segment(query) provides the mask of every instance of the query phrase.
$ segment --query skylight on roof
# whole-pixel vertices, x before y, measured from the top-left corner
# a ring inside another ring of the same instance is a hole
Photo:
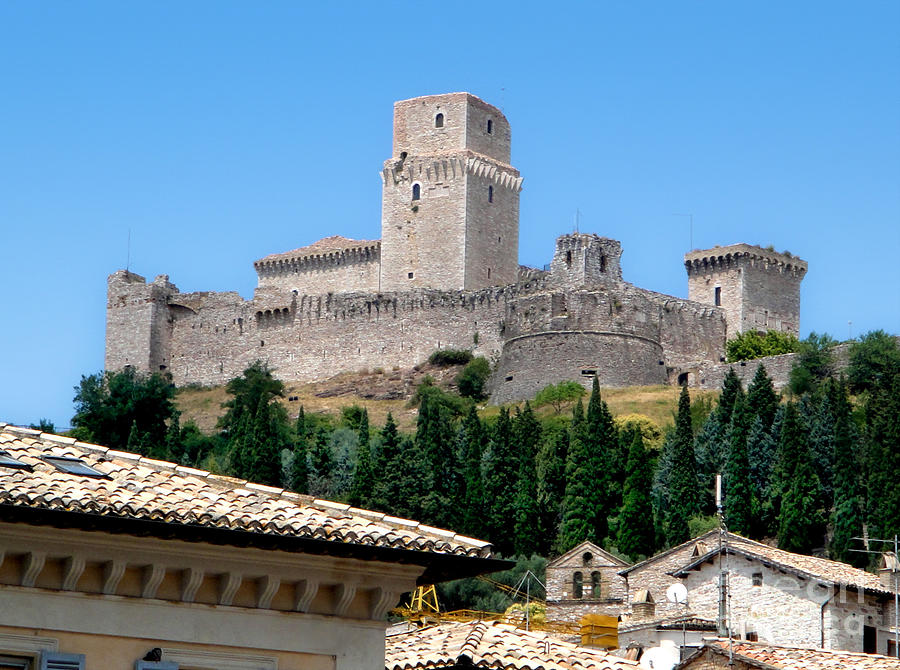
[[[107,475],[89,466],[79,459],[70,457],[51,456],[47,456],[42,459],[53,465],[60,471],[80,476],[100,478],[106,478]]]
[[[9,453],[3,450],[0,450],[0,467],[15,469],[20,469],[32,471],[32,467],[29,465],[12,457]]]

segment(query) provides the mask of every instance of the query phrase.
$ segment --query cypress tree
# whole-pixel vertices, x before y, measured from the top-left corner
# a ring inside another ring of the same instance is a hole
[[[391,413],[388,413],[385,424],[380,433],[380,445],[375,462],[375,480],[372,505],[374,509],[384,512],[392,512],[394,502],[392,487],[397,475],[394,467],[403,467],[401,461],[401,439]]]
[[[833,499],[833,477],[835,446],[834,441],[834,419],[832,399],[835,383],[832,378],[826,378],[813,394],[803,395],[798,406],[801,416],[809,431],[809,444],[815,470],[819,478],[825,507],[830,509]]]
[[[373,499],[375,480],[375,468],[371,455],[369,435],[369,425],[367,409],[363,409],[358,432],[357,460],[349,495],[350,504],[359,507],[369,507]]]
[[[611,465],[618,441],[617,429],[607,405],[600,397],[598,378],[594,376],[586,418],[587,427],[586,446],[589,459],[589,467],[593,480],[590,503],[593,510],[591,522],[595,529],[592,536],[602,541],[608,534],[608,516],[610,512],[611,488]]]
[[[779,404],[779,398],[774,389],[773,383],[764,366],[760,363],[757,368],[753,379],[748,387],[747,394],[747,410],[752,423],[753,417],[760,417],[763,427],[766,431],[770,430]]]
[[[246,478],[251,481],[278,487],[281,483],[281,458],[282,436],[279,421],[280,414],[278,410],[284,411],[280,405],[271,405],[266,397],[260,397],[257,408],[253,418],[253,425],[249,448],[250,459],[245,464]]]
[[[595,542],[599,541],[595,534],[596,528],[594,524],[595,511],[592,507],[592,495],[591,490],[593,483],[590,469],[591,457],[587,449],[587,429],[582,400],[579,399],[573,410],[573,416],[566,468],[566,485],[563,503],[563,515],[557,545],[559,551],[564,552],[586,540]]]
[[[747,443],[748,427],[747,429],[748,410],[743,395],[738,395],[733,407],[731,425],[729,431],[729,449],[724,472],[725,500],[724,511],[728,529],[733,532],[747,536],[751,535],[751,526],[754,518],[750,476],[750,467]]]
[[[807,430],[793,405],[786,407],[779,446],[779,461],[777,469],[782,495],[778,519],[778,546],[788,551],[807,553],[817,546],[823,536],[820,482],[814,468],[807,437]]]
[[[512,525],[515,518],[515,506],[519,460],[514,449],[511,421],[508,408],[502,407],[492,435],[485,463],[484,486],[487,505],[487,524],[488,538],[501,554],[510,555],[513,550]]]
[[[701,511],[710,514],[715,513],[714,484],[716,475],[724,471],[725,459],[728,452],[727,445],[727,426],[722,425],[719,413],[714,411],[709,414],[702,427],[695,438],[695,452],[701,496]]]
[[[617,542],[617,549],[635,560],[652,554],[655,547],[655,534],[650,493],[652,482],[652,475],[648,455],[644,447],[640,430],[634,432],[627,460],[623,497],[623,505],[620,515]]]
[[[326,431],[317,431],[312,437],[309,453],[309,493],[318,496],[327,495],[330,490],[335,466],[334,458]]]
[[[461,527],[462,531],[472,537],[480,537],[485,533],[484,514],[485,501],[482,471],[482,461],[487,438],[483,425],[478,416],[474,405],[472,405],[463,423],[462,430],[462,459],[464,471],[463,481],[465,489],[463,497],[463,503]]]
[[[832,519],[833,531],[829,552],[832,558],[864,569],[868,563],[868,556],[863,553],[849,551],[853,546],[852,538],[862,536],[863,532],[863,511],[859,461],[850,405],[843,379],[833,388],[834,434],[834,506]]]
[[[666,538],[669,545],[676,545],[689,539],[688,520],[699,512],[699,494],[697,482],[697,469],[693,443],[694,441],[691,424],[690,401],[687,387],[682,387],[679,400],[674,432],[666,442],[670,470],[667,483]]]
[[[900,534],[900,487],[896,483],[896,473],[900,471],[900,374],[893,379],[892,386],[884,388],[878,387],[867,402],[869,419],[868,434],[870,461],[868,467],[871,479],[870,503],[873,512],[872,517],[882,537],[891,537],[895,534]]]
[[[549,434],[544,430],[544,437],[537,456],[537,490],[539,517],[537,534],[540,539],[539,553],[543,555],[550,553],[559,530],[566,483],[566,467],[569,438],[568,431],[564,429],[557,429]]]
[[[309,491],[309,473],[307,439],[305,435],[301,437],[299,435],[294,442],[293,455],[289,477],[289,488],[296,493],[307,494]]]
[[[720,395],[717,410],[722,425],[726,426],[730,425],[732,409],[738,395],[743,393],[742,384],[733,367],[729,367],[723,381],[723,386]]]
[[[518,452],[519,461],[518,482],[515,501],[514,554],[529,557],[538,550],[539,540],[537,533],[538,516],[536,458],[537,449],[541,435],[541,426],[527,401],[525,407],[521,412],[517,409],[513,425],[514,442]]]
[[[765,430],[762,417],[758,415],[754,417],[748,433],[747,446],[750,468],[749,473],[752,498],[760,512],[757,516],[753,528],[752,536],[761,537],[767,534],[769,529],[765,503],[769,492],[769,488],[775,455],[775,442],[771,434]]]
[[[447,410],[441,401],[432,394],[422,394],[417,423],[417,429],[414,442],[428,463],[428,477],[424,483],[425,489],[424,513],[423,522],[442,527],[448,527],[457,503],[455,496],[458,479],[458,465],[455,458],[454,436]]]

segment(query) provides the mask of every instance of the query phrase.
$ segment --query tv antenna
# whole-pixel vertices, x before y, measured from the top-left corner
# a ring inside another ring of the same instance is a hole
[[[884,552],[875,551],[868,549],[869,543],[874,542],[893,544],[892,562],[888,567],[893,577],[894,607],[894,656],[900,658],[900,609],[900,583],[898,583],[898,577],[900,577],[900,563],[898,563],[900,544],[900,538],[897,534],[891,539],[868,538],[867,527],[864,526],[864,536],[860,537],[852,537],[851,540],[859,540],[863,542],[866,549],[848,549],[853,552],[884,555]]]
[[[131,229],[129,226],[128,231],[127,242],[126,265],[126,274],[130,269],[130,251],[131,233]]]
[[[693,251],[694,247],[693,242],[693,213],[685,214],[681,214],[677,213],[672,215],[678,217],[685,217],[689,218],[689,251]]]

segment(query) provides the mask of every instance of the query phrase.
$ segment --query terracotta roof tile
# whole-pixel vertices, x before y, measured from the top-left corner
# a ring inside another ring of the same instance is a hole
[[[734,641],[733,651],[736,658],[762,664],[766,669],[789,670],[900,670],[900,659],[877,655],[842,651],[795,647],[739,641]],[[707,648],[717,654],[728,655],[729,644],[726,639],[707,640]]]
[[[337,543],[373,545],[434,553],[486,558],[491,556],[490,544],[415,522],[352,508],[348,505],[326,501],[203,471],[78,442],[61,444],[55,436],[42,435],[37,431],[0,424],[0,443],[11,456],[32,466],[34,472],[0,467],[0,505],[88,513],[111,517],[164,521],[171,524],[204,526],[271,535],[321,539]],[[101,478],[75,475],[60,470],[41,459],[49,455],[63,455],[80,459],[85,464],[108,476]]]
[[[450,668],[471,663],[475,668],[491,668],[507,670],[637,670],[638,664],[599,650],[577,646],[542,632],[528,632],[500,622],[467,622],[445,624],[388,637],[386,643],[385,666],[387,670],[402,670]]]
[[[256,261],[254,265],[268,262],[320,255],[326,255],[332,253],[337,253],[348,250],[370,247],[380,245],[380,240],[359,240],[347,238],[339,235],[334,235],[319,240],[309,245],[289,251],[268,255]]]

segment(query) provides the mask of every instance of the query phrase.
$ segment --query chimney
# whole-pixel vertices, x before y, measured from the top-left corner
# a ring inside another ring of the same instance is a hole
[[[900,562],[897,557],[893,552],[886,552],[881,555],[878,574],[881,585],[887,590],[892,591],[897,590],[898,581],[900,581]]]
[[[649,590],[643,589],[637,592],[632,604],[632,609],[633,617],[637,619],[652,619],[655,614],[655,603]]]

